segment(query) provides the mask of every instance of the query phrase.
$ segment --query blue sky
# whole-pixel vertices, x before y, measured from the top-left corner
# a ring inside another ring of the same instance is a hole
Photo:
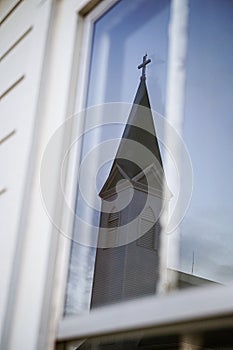
[[[226,283],[233,278],[233,233],[232,224],[233,202],[233,187],[232,183],[233,165],[232,157],[233,143],[233,22],[233,1],[193,0],[190,4],[189,31],[189,40],[186,65],[186,90],[184,132],[184,139],[189,151],[193,165],[194,179],[194,189],[190,207],[182,225],[181,254],[181,269],[191,272],[192,254],[193,250],[195,254],[195,273],[213,279]]]

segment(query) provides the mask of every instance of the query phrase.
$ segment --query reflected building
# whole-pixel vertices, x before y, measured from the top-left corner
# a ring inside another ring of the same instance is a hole
[[[99,194],[102,200],[98,246],[96,256],[91,304],[92,308],[108,304],[136,298],[144,295],[155,294],[159,276],[159,259],[161,226],[160,222],[161,214],[165,212],[171,195],[166,183],[161,155],[155,129],[146,83],[145,68],[150,61],[144,55],[143,62],[138,68],[143,68],[139,86],[122,136],[118,150],[108,177]]]

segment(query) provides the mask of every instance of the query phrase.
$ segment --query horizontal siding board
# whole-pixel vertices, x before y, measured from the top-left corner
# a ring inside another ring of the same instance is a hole
[[[23,185],[21,180],[20,182],[20,176],[22,176],[22,169],[24,164],[19,162],[22,160],[20,152],[24,151],[21,147],[21,141],[17,134],[8,142],[3,145],[5,146],[0,146],[0,154],[4,149],[4,160],[2,153],[0,156],[1,171],[0,178],[0,189],[7,189],[0,197],[0,231],[1,235],[0,254],[1,258],[4,263],[0,265],[1,283],[0,304],[1,308],[0,317],[0,326],[4,319],[2,319],[5,306],[11,281],[11,271],[16,246],[15,234],[18,227],[18,219],[20,215],[21,205],[21,201],[23,193]]]
[[[0,29],[0,56],[6,54],[0,65],[0,90],[4,95],[0,103],[0,140],[12,133],[10,137],[6,138],[0,145],[0,164],[1,168],[0,177],[0,255],[5,263],[0,267],[1,279],[0,308],[0,327],[3,331],[2,348],[18,348],[17,334],[23,334],[20,329],[22,317],[12,331],[12,321],[19,317],[14,312],[14,308],[8,308],[8,313],[3,312],[7,304],[18,306],[15,295],[18,284],[17,277],[17,263],[13,265],[17,256],[16,252],[20,252],[19,243],[24,234],[18,237],[23,208],[28,204],[25,198],[25,184],[28,178],[29,166],[29,156],[32,151],[32,143],[39,91],[47,41],[49,20],[51,12],[51,0],[44,1],[38,0],[24,0],[10,13],[17,1],[5,0],[0,0],[0,12],[2,18],[8,14]],[[32,348],[32,343],[28,345],[23,344],[21,348]],[[21,36],[30,28],[32,28],[26,36]],[[17,343],[11,346],[9,342]],[[25,313],[23,317],[25,323]]]
[[[31,26],[9,47],[7,51],[4,52],[2,56],[0,56],[0,61],[1,61],[7,57],[26,37],[27,39],[27,37],[32,30],[34,28]]]
[[[9,96],[10,92],[11,94],[13,90],[23,81],[25,77],[24,75],[21,75],[15,80],[1,92],[0,96],[0,100],[2,100],[7,96]]]
[[[0,96],[18,79],[22,76],[26,74],[28,63],[28,57],[30,49],[31,40],[32,40],[31,32],[22,42],[18,44],[16,48],[10,52],[8,56],[3,60],[0,66],[0,77],[1,75],[0,84]]]
[[[18,130],[22,128],[23,124],[27,125],[27,114],[25,113],[28,107],[27,96],[27,89],[28,85],[27,85],[25,80],[23,80],[1,100],[0,107],[0,126],[1,124],[0,133],[0,139],[4,138],[4,137],[14,129]],[[0,151],[1,153],[1,146]]]
[[[26,171],[32,136],[30,132],[33,124],[33,120],[30,120],[28,112],[30,111],[30,104],[27,98],[27,93],[29,86],[28,84],[24,84],[18,91],[16,90],[9,95],[3,103],[1,103],[0,116],[1,129],[0,134],[0,140],[12,133],[14,134],[5,140],[0,146],[0,163],[1,167],[0,182],[0,186],[14,187],[15,195],[16,197],[19,192],[21,193],[21,188],[24,184],[25,171]],[[9,103],[10,101],[14,102],[15,99],[15,103]]]
[[[0,3],[0,22],[1,24],[9,18],[13,13],[13,12],[17,10],[17,7],[25,0],[1,0]]]
[[[3,136],[3,138],[0,138],[0,145],[4,144],[3,143],[8,141],[11,137],[15,135],[16,131],[14,128],[12,131]]]
[[[1,167],[0,182],[0,186],[11,188],[11,190],[14,190],[15,196],[16,198],[21,191],[20,187],[24,185],[21,180],[23,178],[25,167],[27,164],[27,160],[29,149],[29,140],[25,140],[25,142],[22,142],[22,136],[25,136],[25,132],[19,130],[6,142],[0,146],[0,161]]]
[[[0,230],[1,234],[0,255],[4,262],[0,269],[1,277],[1,289],[0,306],[1,310],[0,315],[0,326],[3,321],[4,310],[11,281],[11,274],[12,264],[14,260],[16,237],[22,205],[22,201],[24,188],[25,170],[27,168],[28,156],[30,149],[30,139],[27,128],[27,125],[21,122],[21,127],[19,127],[21,116],[26,115],[24,106],[18,102],[16,105],[12,104],[7,113],[3,115],[1,113],[1,119],[5,118],[1,124],[1,136],[4,136],[15,130],[13,135],[0,145],[0,163],[1,167],[0,178],[0,189],[7,189],[5,193],[0,196]]]
[[[7,188],[5,187],[1,188],[0,189],[0,196],[7,192]]]
[[[0,38],[1,36],[0,45],[0,56],[4,55],[7,50],[18,40],[18,38],[22,36],[33,24],[36,12],[35,0],[25,0],[17,9],[17,10],[12,13],[2,25],[0,29]]]

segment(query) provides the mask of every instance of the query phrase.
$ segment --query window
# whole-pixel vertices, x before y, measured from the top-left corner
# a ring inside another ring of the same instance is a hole
[[[93,281],[96,277],[96,261],[99,247],[86,247],[76,242],[72,242],[68,283],[66,294],[66,317],[59,323],[58,336],[59,346],[71,349],[76,347],[81,349],[98,348],[139,348],[144,346],[148,348],[190,349],[229,349],[232,345],[229,335],[232,329],[232,287],[226,288],[214,284],[209,287],[178,291],[164,295],[182,284],[182,287],[205,284],[208,279],[215,281],[213,273],[219,276],[221,271],[227,271],[228,276],[225,280],[230,282],[231,250],[229,243],[228,251],[223,249],[224,241],[218,247],[228,266],[215,270],[220,266],[219,257],[213,257],[214,264],[207,261],[208,243],[213,253],[218,241],[216,219],[211,209],[210,220],[213,226],[193,225],[197,218],[206,223],[198,206],[200,202],[204,209],[211,208],[209,200],[214,204],[215,190],[209,188],[205,176],[213,166],[209,145],[212,144],[217,154],[220,150],[228,155],[220,157],[220,163],[230,169],[228,147],[223,144],[216,150],[214,137],[216,129],[220,128],[227,137],[227,144],[231,144],[228,135],[231,125],[229,116],[224,120],[222,125],[218,122],[209,129],[203,120],[208,110],[212,112],[208,117],[214,123],[219,112],[215,112],[216,105],[224,107],[227,117],[232,104],[228,93],[232,87],[231,63],[228,57],[232,57],[229,35],[233,28],[230,19],[232,1],[226,1],[227,7],[210,0],[204,2],[194,1],[146,1],[130,2],[122,0],[105,9],[103,3],[87,16],[84,21],[92,33],[91,49],[86,56],[90,63],[85,106],[92,108],[98,104],[120,101],[132,103],[137,85],[134,68],[141,62],[141,52],[146,50],[154,65],[147,69],[147,84],[151,106],[162,114],[166,109],[168,119],[179,132],[183,134],[194,158],[194,176],[198,177],[194,185],[194,194],[189,211],[185,217],[181,226],[169,236],[163,235],[163,221],[154,227],[147,227],[154,219],[149,207],[140,224],[148,232],[133,244],[145,251],[160,253],[159,268],[156,273],[160,274],[159,286],[155,285],[152,294],[150,286],[146,292],[137,293],[137,288],[133,288],[133,283],[126,285],[120,298],[118,293],[113,294],[121,285],[121,281],[128,272],[124,265],[126,245],[121,249],[116,248],[118,253],[115,268],[116,278],[112,289],[104,288],[102,290],[109,302],[104,303],[99,289],[96,312],[89,312],[93,304]],[[125,114],[124,123],[113,123],[103,128],[101,114],[96,114],[99,118],[99,127],[85,133],[82,145],[81,162],[96,145],[111,138],[118,138],[113,154],[116,154],[130,109]],[[92,167],[94,174],[98,173],[95,185],[96,193],[100,193],[112,168],[114,156],[100,167],[98,161]],[[99,199],[97,212],[85,207],[78,188],[77,195],[76,211],[83,213],[96,223],[97,231],[101,213],[101,199]],[[225,203],[226,196],[216,191],[224,208],[223,217],[218,223],[228,239],[230,230],[228,211],[230,204]],[[217,82],[212,79],[216,67],[224,61],[223,78],[220,71],[217,75],[221,82],[227,85],[227,93],[222,94]],[[221,36],[225,38],[223,49],[218,55],[212,52],[214,46],[212,42],[216,30],[220,32],[217,37],[219,43]],[[172,193],[176,190],[171,178],[174,174],[174,168],[164,167]],[[112,212],[108,217],[108,228],[114,229],[119,221],[116,214]],[[210,179],[228,179],[226,174],[218,170]],[[117,180],[125,179],[124,167],[120,167]],[[154,228],[157,233],[161,230],[161,239],[153,241]],[[179,230],[181,231],[180,256],[177,260]],[[182,166],[181,180],[182,185],[186,183],[185,170]],[[166,152],[160,144],[162,159],[166,165]],[[208,65],[203,58],[209,57],[209,51],[214,58]],[[211,143],[206,144],[205,137],[202,133],[205,128]],[[161,60],[156,61],[156,49],[160,47]],[[212,236],[208,238],[207,229],[214,227]],[[203,106],[204,111],[198,114],[197,103]],[[213,332],[217,324],[218,330],[218,340]],[[87,113],[84,125],[84,131],[89,122]],[[76,225],[73,230],[78,234],[80,228]],[[112,248],[104,250],[109,256]],[[215,29],[213,23],[217,22],[220,26]],[[210,98],[214,88],[214,101]],[[169,41],[167,29],[170,25]],[[227,186],[222,186],[225,194]],[[83,304],[77,307],[81,299]],[[110,305],[112,301],[119,304]],[[185,119],[183,121],[183,105]],[[198,263],[198,255],[202,256]],[[156,296],[148,296],[157,292]],[[109,265],[102,271],[106,272]],[[130,188],[129,184],[123,188]]]
[[[96,271],[95,267],[96,255],[96,247],[87,247],[79,244],[79,235],[86,231],[81,227],[84,220],[91,226],[90,233],[99,236],[99,229],[100,221],[106,227],[106,218],[101,217],[101,211],[106,209],[102,203],[104,198],[103,189],[109,175],[109,188],[112,182],[124,179],[129,181],[123,165],[118,163],[111,176],[111,169],[125,127],[132,103],[139,85],[141,72],[137,68],[146,52],[152,61],[147,70],[147,81],[150,104],[160,113],[164,113],[166,85],[168,40],[167,36],[170,7],[170,0],[148,1],[141,1],[134,2],[127,0],[123,0],[116,3],[103,15],[94,19],[91,51],[86,55],[90,63],[89,74],[85,104],[93,113],[87,111],[85,117],[81,156],[80,170],[90,154],[95,153],[93,160],[85,169],[89,169],[90,177],[85,173],[80,175],[77,193],[76,214],[80,217],[74,227],[73,238],[75,242],[72,244],[66,302],[66,314],[73,314],[89,310],[91,304],[94,275]],[[102,151],[97,152],[99,145],[115,140],[112,152],[107,160],[101,166],[102,152],[106,152],[106,147]],[[111,213],[107,225],[114,226],[117,222],[117,214]],[[84,197],[87,192],[96,205],[94,210]],[[138,193],[134,200],[136,208],[142,200],[142,195]],[[99,125],[92,129],[88,127],[94,118],[99,121]],[[126,197],[130,197],[130,185],[123,190],[119,189]],[[124,225],[131,213],[121,215],[121,225]],[[103,103],[112,103],[107,107],[100,109]],[[128,236],[120,228],[118,234]],[[77,267],[80,257],[83,267]],[[96,182],[91,182],[91,178],[95,178],[97,173]],[[137,226],[127,232],[138,230]],[[122,259],[123,251],[119,255],[118,259]],[[108,232],[108,238],[112,234],[115,232]],[[81,305],[79,300],[83,300],[83,309]],[[86,192],[82,191],[82,187],[86,188]],[[117,259],[112,257],[112,263]],[[152,31],[155,36],[150,36]],[[108,113],[107,118],[102,118]],[[125,249],[119,247],[120,251]],[[80,280],[84,281],[78,284]]]

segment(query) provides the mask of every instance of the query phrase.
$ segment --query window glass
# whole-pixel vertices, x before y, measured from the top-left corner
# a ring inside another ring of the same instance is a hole
[[[151,108],[164,115],[166,84],[168,40],[168,28],[170,8],[170,0],[139,0],[135,1],[127,0],[121,0],[105,14],[94,23],[86,105],[88,107],[97,106],[111,102],[126,102],[132,104],[139,85],[141,72],[136,68],[142,61],[143,56],[147,53],[147,59],[151,59],[151,63],[147,67],[147,78],[146,82]],[[93,307],[122,300],[117,289],[123,277],[123,270],[125,276],[130,276],[132,283],[124,286],[125,298],[128,299],[155,292],[155,281],[158,277],[158,267],[152,267],[158,265],[158,240],[152,240],[150,232],[147,239],[136,245],[133,249],[141,249],[150,259],[151,269],[136,256],[130,260],[131,267],[123,268],[126,247],[120,249],[116,248],[112,256],[112,248],[102,250],[102,256],[97,259],[96,248],[81,245],[75,239],[72,243],[69,272],[66,295],[65,314],[75,314],[86,311]],[[125,125],[114,124],[97,127],[85,133],[82,144],[82,160],[94,149],[98,143],[113,138],[119,138],[119,144]],[[97,211],[86,205],[81,193],[79,183],[77,194],[76,213],[91,224],[95,225],[97,231],[100,220],[101,197],[97,198]],[[84,177],[88,183],[88,177],[95,176],[97,192],[101,191],[109,175],[115,155],[113,151],[110,161],[100,168],[93,163]],[[110,233],[118,231],[114,228],[117,221],[122,220],[122,215],[114,216],[114,209],[111,216],[106,219],[106,225],[110,227]],[[138,285],[137,272],[141,264],[140,274],[144,278],[142,291]],[[109,268],[116,275],[106,276],[105,281],[100,278],[105,273],[100,269],[105,266],[104,272]],[[74,228],[74,236],[79,235],[82,230],[76,222]],[[93,115],[86,114],[85,128]],[[119,175],[119,168],[117,164],[113,180]],[[103,264],[99,263],[98,275],[96,261],[103,259]],[[140,196],[134,200],[136,204],[141,201]],[[127,121],[128,115],[126,113],[124,123]],[[153,228],[152,232],[158,232],[157,228]],[[140,186],[144,185],[139,178]],[[94,118],[99,118],[96,113]],[[93,190],[89,185],[89,191]],[[94,284],[96,289],[93,293]],[[108,285],[105,284],[108,279]]]
[[[232,153],[233,145],[233,49],[232,41],[233,33],[233,1],[227,0],[220,1],[210,0],[190,0],[189,35],[186,68],[186,92],[184,130],[184,138],[191,156],[194,176],[194,185],[192,198],[189,210],[182,223],[181,232],[180,269],[183,272],[181,285],[185,284],[184,280],[192,280],[197,284],[212,282],[217,282],[221,284],[227,284],[233,280],[233,234],[232,223],[233,203],[232,199],[233,195],[232,177],[233,171]]]

